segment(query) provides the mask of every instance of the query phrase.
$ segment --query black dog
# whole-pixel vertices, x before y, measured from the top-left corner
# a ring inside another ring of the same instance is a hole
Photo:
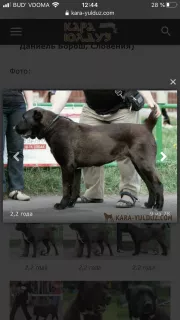
[[[157,120],[155,116],[156,108],[153,109],[144,124],[133,124],[129,123],[113,124],[94,126],[76,123],[64,117],[58,116],[52,112],[39,108],[33,108],[24,114],[21,121],[15,127],[17,133],[27,138],[32,138],[45,139],[49,145],[52,153],[55,159],[61,167],[63,184],[63,197],[60,203],[55,204],[55,209],[63,209],[67,207],[73,207],[80,193],[80,186],[81,170],[77,168],[97,166],[101,166],[116,160],[119,161],[129,157],[135,168],[147,186],[149,193],[149,199],[144,205],[149,208],[155,208],[161,211],[163,207],[164,200],[163,195],[163,185],[159,179],[155,169],[156,151],[156,143],[152,133],[153,128],[156,124]]]
[[[36,320],[39,320],[39,317],[43,317],[44,319],[45,320],[47,319],[49,315],[52,315],[52,320],[55,319],[59,320],[58,314],[58,310],[57,306],[53,305],[54,304],[51,304],[47,305],[35,305],[33,309],[33,313],[36,317]]]
[[[163,224],[157,227],[158,226],[153,226],[149,227],[141,228],[135,225],[126,223],[124,224],[119,224],[119,226],[118,226],[122,232],[128,232],[131,236],[135,246],[135,251],[132,255],[137,255],[139,254],[141,249],[141,245],[143,242],[147,242],[153,239],[157,240],[157,241],[160,245],[162,249],[162,255],[167,255],[168,253],[168,249],[166,243],[165,233],[164,228],[165,230],[165,224]]]
[[[78,288],[78,292],[75,298],[66,311],[63,319],[66,320],[102,320],[103,318],[103,314],[106,310],[106,306],[109,305],[110,301],[111,301],[111,297],[109,294],[107,284],[103,282],[80,282]]]
[[[170,320],[170,318],[164,310],[157,305],[157,298],[155,293],[151,287],[143,285],[139,285],[134,287],[128,288],[126,294],[126,298],[128,302],[129,316],[130,319],[149,320]]]
[[[104,252],[104,246],[103,244],[104,242],[107,246],[109,250],[111,256],[113,256],[113,253],[109,242],[108,235],[108,231],[103,228],[102,230],[97,230],[93,229],[91,224],[85,224],[73,223],[68,226],[72,229],[76,231],[79,245],[78,252],[78,257],[83,257],[84,245],[88,246],[87,247],[87,258],[91,258],[92,246],[93,243],[97,243],[100,247],[101,251],[102,256]]]
[[[24,257],[28,257],[29,253],[30,245],[31,243],[33,247],[33,253],[32,257],[36,257],[37,251],[37,246],[38,242],[42,241],[45,246],[47,251],[45,252],[41,252],[42,255],[48,255],[50,251],[50,247],[49,242],[51,243],[54,248],[55,252],[55,255],[58,255],[58,251],[56,245],[54,235],[54,231],[57,230],[53,227],[49,226],[42,228],[38,228],[32,224],[18,223],[17,222],[16,227],[15,227],[17,231],[21,231],[23,235],[24,245],[25,245],[23,254],[21,255]]]

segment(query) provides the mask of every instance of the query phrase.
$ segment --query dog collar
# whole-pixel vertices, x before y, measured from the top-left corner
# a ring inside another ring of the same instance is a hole
[[[72,120],[67,117],[62,116],[58,115],[52,120],[52,121],[48,127],[44,130],[44,137],[45,135],[50,129],[55,122],[60,118],[64,118],[68,120],[74,122]]]
[[[52,126],[60,117],[58,114],[52,121],[49,125],[44,131],[44,135],[49,131]]]

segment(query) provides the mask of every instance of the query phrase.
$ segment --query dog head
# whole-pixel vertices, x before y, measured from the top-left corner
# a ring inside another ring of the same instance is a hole
[[[96,316],[101,314],[105,311],[106,307],[110,302],[111,301],[111,297],[108,291],[108,288],[107,283],[101,282],[81,282],[79,283],[78,292],[78,300],[80,311],[81,314],[85,315],[87,314],[92,315],[96,315]]]
[[[82,230],[82,224],[76,223],[73,223],[69,224],[69,227],[73,230],[78,231]]]
[[[138,285],[140,286],[136,286],[128,288],[126,294],[126,298],[128,302],[129,310],[131,314],[131,317],[137,319],[151,319],[151,317],[155,314],[156,310],[156,302],[157,298],[155,293],[151,287],[143,285]]]
[[[49,126],[53,120],[54,116],[55,116],[53,112],[44,110],[45,109],[39,108],[38,107],[36,108],[31,109],[23,114],[22,118],[18,124],[15,127],[16,132],[25,138],[29,138],[34,139],[36,138],[41,139],[44,137],[44,133],[48,125]]]

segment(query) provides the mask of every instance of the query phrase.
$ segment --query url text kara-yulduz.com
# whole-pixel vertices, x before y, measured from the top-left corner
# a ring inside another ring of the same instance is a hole
[[[115,15],[114,11],[99,11],[95,10],[85,11],[77,11],[69,10],[71,11],[66,10],[65,13],[65,15],[76,16],[83,16],[87,17],[88,16],[113,16]]]

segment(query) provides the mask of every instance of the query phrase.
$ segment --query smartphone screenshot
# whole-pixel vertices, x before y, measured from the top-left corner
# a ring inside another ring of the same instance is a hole
[[[179,194],[178,190],[179,111],[179,71],[180,40],[178,32],[180,25],[180,2],[144,1],[140,0],[84,2],[74,1],[46,2],[3,2],[0,6],[0,65],[1,69],[0,86],[1,106],[0,110],[1,197],[0,247],[2,252],[1,293],[3,297],[1,307],[4,318],[12,320],[59,320],[178,320],[179,267]]]

